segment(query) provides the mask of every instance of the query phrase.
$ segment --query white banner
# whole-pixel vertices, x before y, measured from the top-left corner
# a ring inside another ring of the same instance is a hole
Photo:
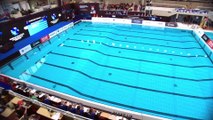
[[[63,32],[63,28],[59,28],[58,33],[59,33]]]
[[[128,24],[132,24],[132,19],[128,19],[114,18],[105,18],[97,17],[93,17],[92,20],[92,22],[100,22],[113,23],[117,23]],[[151,21],[143,20],[142,25],[151,26],[161,27],[165,27],[165,22],[153,21]]]
[[[161,27],[165,27],[165,22],[154,21],[150,21],[144,20],[142,24],[146,26],[150,26]]]
[[[50,33],[49,36],[51,38],[52,38],[57,35],[57,31],[54,31]]]
[[[115,23],[119,23],[130,24],[132,23],[132,20],[130,19],[121,19],[115,18],[117,19],[113,19],[114,24]]]
[[[20,54],[22,55],[26,53],[32,49],[31,45],[28,45],[23,48],[19,50]]]
[[[92,22],[108,22],[112,23],[114,21],[112,20],[116,18],[104,18],[96,17],[92,17]]]

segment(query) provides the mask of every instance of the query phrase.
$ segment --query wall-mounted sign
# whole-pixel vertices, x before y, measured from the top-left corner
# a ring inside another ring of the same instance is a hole
[[[19,29],[17,27],[13,27],[10,31],[12,32],[10,33],[14,36],[17,36],[19,33]]]
[[[23,33],[20,34],[20,30],[16,27],[13,27],[10,31],[13,37],[8,40],[13,41],[17,41],[23,38],[25,34]]]
[[[54,12],[51,16],[51,20],[50,23],[55,24],[59,21],[59,19],[55,13]]]
[[[44,16],[42,17],[34,18],[34,19],[27,21],[26,22],[28,31],[29,31],[30,36],[31,36],[47,28],[48,28],[47,17],[48,16]]]

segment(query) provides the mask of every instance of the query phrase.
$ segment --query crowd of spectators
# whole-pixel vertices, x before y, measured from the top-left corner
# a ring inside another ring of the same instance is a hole
[[[0,16],[0,22],[2,22],[6,21],[10,19],[10,14],[7,12],[3,12],[5,13],[1,13]]]
[[[12,86],[14,91],[23,95],[31,98],[32,99],[42,102],[48,105],[50,105],[56,107],[65,111],[69,111],[69,112],[83,116],[89,118],[94,119],[98,119],[100,112],[93,108],[85,107],[82,104],[73,102],[56,97],[52,95],[45,93],[44,93],[40,91],[36,91],[23,85],[16,84]],[[57,98],[57,100],[55,99]]]
[[[98,119],[100,112],[99,112],[95,109],[94,108],[84,107],[82,104],[69,101],[61,99],[59,103],[58,101],[58,103],[51,100],[51,96],[47,94],[46,94],[43,99],[42,102],[49,105],[59,108],[65,111],[69,111],[69,112],[83,116],[89,118],[94,119]]]
[[[124,11],[128,11],[141,12],[144,8],[145,7],[139,4],[129,3],[121,3],[119,4],[108,4],[106,7],[104,6],[106,9],[106,10],[110,10],[115,11],[113,10],[118,11],[122,11],[120,10]]]
[[[16,119],[21,120],[27,120],[26,118],[30,115],[34,114],[33,106],[31,109],[29,106],[32,106],[32,103],[24,100],[20,100],[16,101],[18,103],[13,103],[15,102],[11,99],[15,97],[11,95],[10,95],[8,90],[3,89],[3,93],[4,94],[0,93],[0,119],[13,119],[18,120]]]
[[[30,98],[54,107],[58,108],[62,110],[71,112],[71,113],[86,117],[92,119],[97,120],[101,119],[101,116],[100,116],[102,112],[101,110],[98,110],[94,108],[86,106],[80,103],[78,103],[68,100],[63,99],[59,97],[54,96],[47,93],[41,92],[43,91],[38,91],[32,88],[26,87],[24,83],[23,85],[18,84],[15,82],[12,86],[12,90],[18,93]],[[121,114],[122,118],[131,119],[132,116],[126,116]],[[116,114],[114,115],[118,115],[120,114]]]

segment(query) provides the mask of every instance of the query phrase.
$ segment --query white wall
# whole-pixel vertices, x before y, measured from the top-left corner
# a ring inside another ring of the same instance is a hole
[[[213,22],[213,11],[209,13],[209,20],[210,18]]]
[[[166,17],[171,16],[175,14],[176,14],[175,9],[176,8],[171,8],[157,7],[153,7],[149,8],[152,10],[152,15],[161,16],[168,16]]]

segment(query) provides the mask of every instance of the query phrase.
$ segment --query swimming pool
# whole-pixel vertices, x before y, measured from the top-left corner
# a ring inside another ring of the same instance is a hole
[[[213,108],[213,77],[211,73],[213,69],[213,65],[209,58],[193,36],[192,31],[188,30],[182,30],[167,28],[150,27],[138,25],[115,24],[103,23],[81,22],[66,32],[60,33],[60,38],[56,37],[36,48],[9,64],[15,69],[13,71],[9,65],[7,65],[1,68],[2,73],[31,83],[74,96],[104,104],[142,113],[160,116],[175,119],[211,119]]]

